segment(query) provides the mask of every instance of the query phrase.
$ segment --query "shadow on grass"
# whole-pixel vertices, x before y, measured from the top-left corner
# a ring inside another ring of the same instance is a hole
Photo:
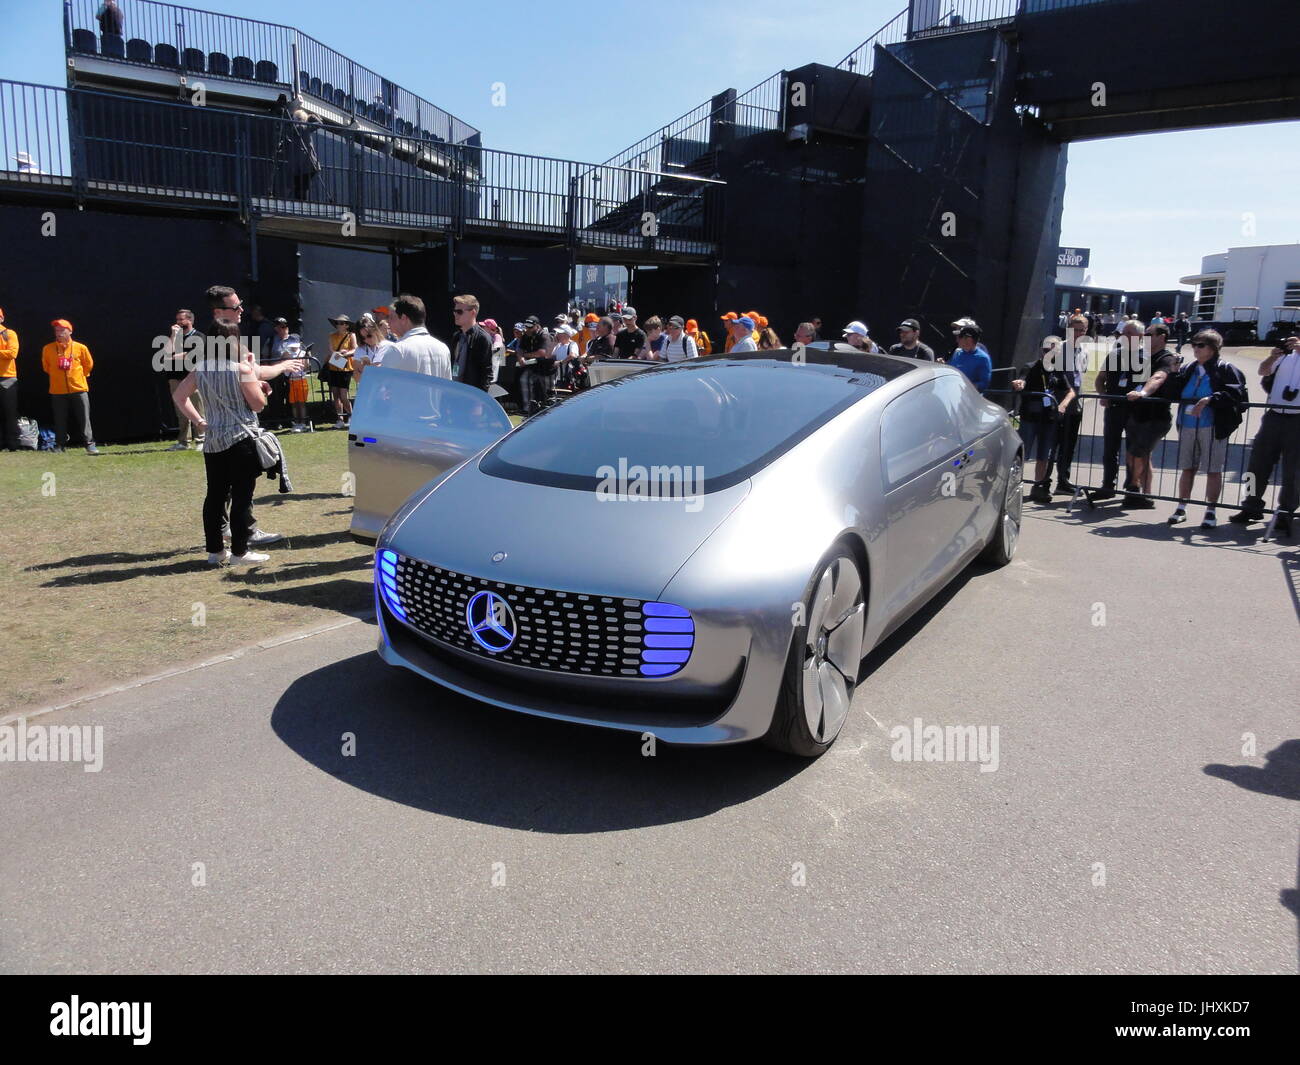
[[[171,566],[149,567],[98,573],[68,575],[46,583],[45,587],[59,587],[87,583],[105,583],[131,579],[137,576],[152,576],[165,575],[170,572],[186,572],[194,569],[196,563],[206,565],[204,545],[197,543],[173,550],[141,553],[114,552],[77,556],[27,567],[25,572],[38,572],[51,570],[154,562],[186,556],[199,556]],[[324,547],[335,544],[354,544],[346,530],[295,535],[286,535],[284,540],[270,547],[270,551],[298,551]],[[367,551],[361,558],[370,558]]]
[[[232,568],[226,571],[227,579],[252,586],[290,581],[310,580],[324,575],[371,569],[373,564],[371,555],[367,553],[343,559],[317,561],[285,562],[266,569],[256,568]],[[272,547],[267,553],[274,552]]]
[[[294,681],[277,702],[271,717],[272,729],[289,748],[324,772],[360,790],[414,808],[470,822],[556,834],[589,833],[690,821],[750,800],[784,784],[812,762],[782,756],[756,743],[706,749],[658,746],[655,757],[643,757],[640,734],[573,725],[491,707],[450,692],[411,673],[385,665],[374,652],[369,652],[325,666]],[[349,732],[359,737],[355,756],[343,756],[339,737]]]
[[[371,583],[344,579],[335,579],[310,585],[299,585],[287,586],[270,584],[244,588],[230,593],[234,597],[255,601],[330,610],[350,614],[361,614],[373,608],[373,591]]]

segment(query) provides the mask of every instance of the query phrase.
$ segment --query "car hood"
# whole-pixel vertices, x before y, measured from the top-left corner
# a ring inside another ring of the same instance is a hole
[[[656,599],[688,558],[745,498],[751,488],[748,480],[693,500],[603,500],[596,492],[531,484],[484,474],[474,460],[454,472],[386,532],[383,547],[465,574],[544,588],[643,599]],[[498,563],[491,560],[500,552],[506,556]]]

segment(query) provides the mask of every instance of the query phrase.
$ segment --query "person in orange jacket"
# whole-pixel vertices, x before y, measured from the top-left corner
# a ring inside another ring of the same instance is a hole
[[[69,439],[68,422],[70,412],[77,421],[80,435],[84,437],[87,455],[99,455],[91,429],[88,377],[94,367],[90,350],[83,344],[72,339],[73,325],[65,319],[56,319],[51,323],[55,337],[54,341],[44,346],[42,357],[43,368],[50,378],[50,393],[55,419],[57,438],[56,451],[64,451]]]
[[[735,342],[735,339],[730,328],[732,322],[736,321],[739,317],[738,313],[734,311],[729,311],[724,314],[720,318],[726,339],[723,351],[729,354]]]
[[[753,330],[752,337],[757,345],[761,339],[762,333],[768,326],[768,322],[766,318],[753,309],[744,313],[755,322],[755,329]]]
[[[686,323],[686,333],[691,336],[695,343],[700,356],[705,356],[712,353],[712,344],[708,334],[700,330],[696,319],[689,319]]]
[[[19,339],[17,333],[5,325],[4,311],[0,308],[0,434],[0,447],[12,451],[19,450],[18,410],[17,405],[17,376],[16,361],[19,350]]]

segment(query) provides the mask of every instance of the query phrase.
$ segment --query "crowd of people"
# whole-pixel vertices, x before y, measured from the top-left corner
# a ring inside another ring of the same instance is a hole
[[[1173,325],[1158,316],[1147,326],[1133,316],[1119,325],[1114,346],[1098,372],[1094,386],[1102,412],[1102,485],[1086,493],[1092,502],[1114,498],[1119,492],[1121,444],[1125,454],[1122,504],[1129,510],[1154,509],[1152,452],[1177,424],[1177,504],[1166,522],[1173,527],[1184,523],[1196,475],[1206,473],[1206,508],[1200,527],[1211,530],[1219,525],[1217,511],[1231,436],[1243,422],[1248,400],[1246,379],[1240,370],[1222,357],[1223,337],[1215,330],[1201,330],[1189,339],[1195,357],[1185,365],[1169,341]],[[1070,480],[1083,416],[1083,374],[1094,355],[1089,320],[1080,314],[1065,321],[1066,338],[1046,337],[1036,360],[1020,369],[1011,389],[1022,394],[1019,416],[1026,461],[1035,464],[1029,500],[1049,504],[1053,494],[1050,473],[1056,469],[1055,494],[1073,495],[1080,491]],[[1260,427],[1252,443],[1245,500],[1229,520],[1245,526],[1264,519],[1264,494],[1277,462],[1282,464],[1274,533],[1289,536],[1300,497],[1300,338],[1288,337],[1258,367],[1267,404]]]
[[[1099,312],[1077,308],[1070,312],[1062,311],[1058,319],[1058,327],[1062,332],[1071,327],[1070,322],[1083,321],[1086,325],[1086,335],[1094,340],[1102,336],[1119,337],[1124,326],[1134,322],[1144,325],[1164,324],[1169,327],[1169,335],[1176,345],[1176,351],[1180,352],[1189,341],[1193,331],[1192,323],[1186,311],[1171,316],[1159,311],[1146,323],[1135,313],[1123,313],[1110,310]]]
[[[716,342],[693,318],[653,315],[642,322],[632,306],[616,305],[605,315],[569,309],[546,324],[534,314],[504,330],[469,293],[452,298],[450,344],[431,334],[424,300],[406,293],[353,319],[344,313],[330,318],[329,350],[316,357],[284,317],[269,318],[255,305],[247,312],[234,289],[218,285],[207,291],[210,321],[202,331],[192,309],[177,309],[157,362],[180,418],[174,451],[198,446],[204,454],[209,485],[203,511],[209,561],[217,564],[264,561],[253,549],[282,538],[258,529],[250,508],[255,482],[269,468],[260,417],[296,432],[311,432],[309,377],[316,374],[328,389],[336,430],[350,428],[353,389],[371,366],[451,379],[504,398],[498,382],[506,365],[514,365],[521,411],[526,418],[550,405],[557,389],[589,388],[588,366],[600,359],[678,362],[714,354],[742,354],[786,347],[770,321],[756,310],[721,314]],[[1102,501],[1120,494],[1120,451],[1124,450],[1123,504],[1129,509],[1152,509],[1152,452],[1177,423],[1178,502],[1168,523],[1183,524],[1196,473],[1207,474],[1207,506],[1201,527],[1214,528],[1230,436],[1242,423],[1247,383],[1239,370],[1221,357],[1223,337],[1209,329],[1189,338],[1195,357],[1186,366],[1169,342],[1180,321],[1157,316],[1147,325],[1130,315],[1116,325],[1113,349],[1095,379],[1102,415],[1102,485],[1089,498]],[[1010,391],[1019,394],[1020,433],[1034,474],[1028,500],[1047,504],[1053,495],[1079,492],[1071,477],[1083,416],[1083,371],[1096,356],[1096,323],[1082,313],[1064,318],[1065,337],[1047,337],[1036,360],[1015,372]],[[1231,521],[1246,524],[1263,519],[1265,489],[1277,461],[1283,463],[1276,530],[1287,535],[1300,497],[1300,339],[1282,341],[1260,368],[1268,406],[1253,446],[1247,497]],[[865,321],[850,321],[834,340],[824,340],[820,318],[800,322],[792,332],[792,345],[833,347],[947,363],[967,376],[981,394],[989,390],[994,366],[977,321],[965,316],[950,323],[954,349],[941,355],[921,341],[921,322],[907,317],[894,328],[898,339],[887,347],[874,340]],[[55,319],[40,362],[49,382],[58,451],[79,438],[90,455],[98,454],[91,427],[89,392],[94,359],[66,319]],[[19,342],[0,311],[0,405],[6,449],[18,449],[16,371]],[[214,337],[236,345],[237,359],[194,359]]]

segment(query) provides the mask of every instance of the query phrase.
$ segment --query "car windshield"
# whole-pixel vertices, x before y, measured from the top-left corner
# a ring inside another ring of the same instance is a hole
[[[698,467],[705,492],[721,490],[749,477],[833,417],[886,382],[886,375],[825,365],[799,365],[766,359],[738,361],[702,360],[628,376],[576,396],[536,417],[495,446],[481,461],[480,469],[487,474],[521,481],[591,491],[601,482],[603,467],[617,470],[644,467],[652,480],[655,471]],[[894,377],[893,366],[884,365],[884,374]]]

